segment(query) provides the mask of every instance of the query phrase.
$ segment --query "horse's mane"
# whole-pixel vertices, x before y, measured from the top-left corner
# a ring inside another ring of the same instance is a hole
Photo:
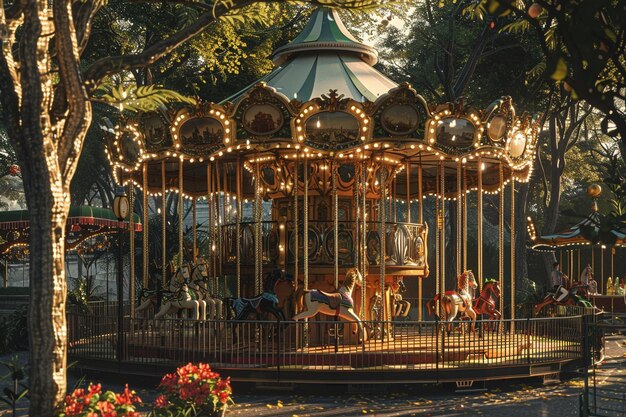
[[[348,287],[352,287],[354,286],[359,272],[356,268],[350,268],[346,273],[346,275],[343,282],[343,286]]]

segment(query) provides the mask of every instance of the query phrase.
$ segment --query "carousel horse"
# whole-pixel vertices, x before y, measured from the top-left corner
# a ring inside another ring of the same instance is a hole
[[[228,317],[229,319],[239,321],[248,319],[251,314],[258,314],[267,313],[273,315],[277,320],[284,321],[286,320],[282,311],[277,307],[279,302],[277,296],[273,291],[275,283],[285,271],[278,269],[268,274],[266,284],[265,291],[261,294],[253,298],[227,298],[224,300],[226,304]]]
[[[181,310],[191,310],[193,319],[197,321],[200,316],[200,303],[198,300],[194,300],[190,292],[186,281],[183,277],[183,273],[180,267],[170,281],[169,290],[172,294],[171,297],[166,298],[154,318],[159,319],[168,314],[175,313]]]
[[[329,293],[314,289],[302,292],[302,299],[297,301],[299,306],[303,306],[305,310],[294,316],[295,321],[312,317],[319,313],[344,319],[344,320],[356,322],[358,326],[359,336],[359,343],[362,343],[365,336],[363,324],[353,308],[352,292],[357,285],[362,286],[363,282],[363,278],[360,273],[356,268],[348,270],[342,285],[337,292]]]
[[[402,277],[396,280],[395,277],[393,283],[391,286],[393,300],[393,308],[392,317],[400,317],[404,318],[408,316],[411,306],[410,302],[403,300],[402,294],[406,292],[406,287],[404,283]]]
[[[553,292],[548,292],[543,300],[539,303],[534,306],[535,315],[538,315],[542,309],[551,304],[577,306],[590,308],[595,306],[587,299],[583,296],[579,295],[579,291],[585,291],[580,287],[587,287],[588,292],[588,286],[584,285],[575,285],[569,289],[566,297],[562,301],[557,301]]]
[[[135,313],[140,312],[154,306],[157,309],[159,309],[163,297],[170,297],[173,293],[167,290],[164,290],[159,287],[155,289],[143,288],[137,293]],[[150,275],[155,276],[155,271],[162,276],[162,272],[158,273],[162,268],[156,261],[153,261],[151,270],[153,271]],[[161,282],[161,277],[157,277],[152,280],[157,283]]]
[[[191,272],[194,267],[191,263],[183,265],[180,269],[185,283],[187,285],[188,291],[192,299],[199,303],[199,320],[206,320],[207,308],[207,302],[204,298],[202,293],[196,289],[198,289],[196,284],[192,282],[192,277]]]
[[[502,316],[501,312],[497,310],[496,305],[501,293],[499,282],[495,280],[487,280],[483,286],[479,296],[474,302],[474,306],[473,307],[477,315],[481,315],[486,314],[491,321],[499,320]]]
[[[223,303],[220,299],[213,297],[208,287],[208,274],[204,261],[200,258],[199,260],[193,268],[191,274],[190,286],[206,304],[207,312],[207,316],[209,320],[221,320],[223,317],[222,313],[223,307]]]
[[[476,313],[473,308],[473,301],[470,290],[477,287],[477,283],[473,274],[471,271],[465,271],[457,277],[458,291],[447,291],[443,294],[437,294],[432,300],[427,303],[427,309],[429,316],[434,315],[439,316],[436,310],[436,301],[440,302],[443,315],[442,320],[446,321],[450,324],[459,314],[465,314],[472,322],[470,331],[474,331],[476,319]],[[450,325],[448,327],[448,334],[451,330]]]
[[[295,300],[295,295],[296,293],[293,276],[290,274],[282,273],[275,283],[273,290],[278,299],[278,303],[277,308],[281,310],[284,316],[288,319],[292,318],[295,314],[296,305]]]

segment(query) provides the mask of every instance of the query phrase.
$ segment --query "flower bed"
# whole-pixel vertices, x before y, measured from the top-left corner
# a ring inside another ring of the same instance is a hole
[[[116,393],[112,391],[103,391],[101,384],[89,384],[87,389],[79,388],[68,394],[57,416],[62,417],[139,417],[143,416],[154,417],[186,417],[215,416],[223,414],[228,406],[233,403],[231,395],[230,378],[222,379],[218,373],[211,370],[208,364],[194,364],[190,363],[179,368],[175,372],[165,375],[158,387],[159,393],[153,404],[144,404],[134,391],[130,390],[127,385],[121,393]]]

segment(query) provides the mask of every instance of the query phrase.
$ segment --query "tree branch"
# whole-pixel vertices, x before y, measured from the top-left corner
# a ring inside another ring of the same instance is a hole
[[[72,16],[71,0],[56,0],[53,7],[53,15],[55,26],[55,36],[60,79],[67,106],[67,110],[58,144],[58,160],[63,178],[72,178],[76,165],[73,161],[79,157],[85,133],[91,121],[91,107],[88,95],[83,83],[80,70],[80,61],[77,37]]]

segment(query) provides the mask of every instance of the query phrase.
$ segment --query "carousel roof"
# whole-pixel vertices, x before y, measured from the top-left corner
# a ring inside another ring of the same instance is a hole
[[[398,85],[371,66],[377,62],[378,53],[375,49],[357,40],[344,26],[337,11],[326,7],[317,7],[302,32],[291,42],[275,51],[273,57],[276,68],[269,74],[245,89],[228,98],[227,101],[236,102],[251,88],[258,82],[263,82],[288,98],[303,101],[326,94],[331,89],[348,98],[361,102],[366,100],[373,101]]]
[[[622,246],[626,244],[626,225],[620,228],[619,224],[606,227],[606,221],[603,217],[597,210],[594,210],[581,221],[565,230],[557,233],[539,236],[536,235],[536,229],[530,216],[527,220],[527,227],[532,249],[538,251],[551,251],[557,249],[569,249],[573,247],[586,247],[597,244]]]
[[[303,31],[293,42],[277,50],[273,57],[278,67],[259,82],[221,103],[199,101],[196,105],[173,103],[158,111],[123,116],[117,125],[102,126],[107,138],[106,152],[117,183],[131,182],[153,194],[181,190],[188,197],[205,197],[210,190],[233,192],[240,172],[243,197],[254,195],[253,177],[257,164],[263,172],[261,180],[269,198],[292,196],[295,187],[295,172],[306,161],[312,171],[308,187],[312,194],[327,194],[331,165],[341,167],[340,193],[350,194],[357,163],[367,165],[371,196],[377,196],[380,177],[395,178],[398,189],[406,189],[409,197],[440,195],[453,198],[466,191],[480,189],[484,192],[498,192],[509,180],[527,181],[531,173],[539,128],[537,117],[517,114],[510,97],[501,97],[485,108],[474,108],[462,100],[452,103],[428,103],[407,83],[396,85],[371,66],[376,62],[376,51],[355,39],[342,24],[336,11],[322,7],[315,10]],[[422,188],[410,180],[407,188],[401,171],[414,169],[417,164],[421,167]]]
[[[99,207],[85,206],[71,206],[66,224],[66,251],[75,249],[86,240],[99,235],[115,233],[120,230],[130,230],[129,222],[117,220],[112,210]],[[15,247],[28,247],[30,223],[30,216],[28,210],[0,211],[0,254],[4,254]],[[142,226],[139,216],[134,213],[134,232],[142,232]]]

